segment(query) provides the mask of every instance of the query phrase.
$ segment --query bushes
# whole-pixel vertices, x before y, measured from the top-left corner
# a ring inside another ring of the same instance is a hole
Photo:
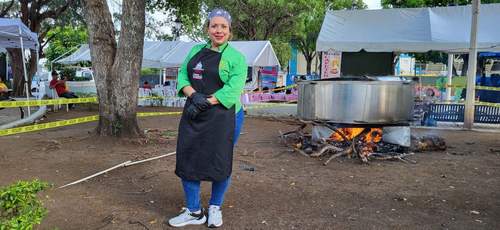
[[[36,194],[41,191],[49,187],[47,183],[36,180],[30,181],[20,181],[15,184],[6,187],[0,188],[0,230],[15,229],[33,229],[33,226],[41,223],[42,218],[46,215],[46,210],[42,205],[41,201],[37,198]]]
[[[65,68],[60,71],[60,75],[63,77],[66,77],[66,80],[71,81],[76,77],[76,70],[74,69],[69,68]]]

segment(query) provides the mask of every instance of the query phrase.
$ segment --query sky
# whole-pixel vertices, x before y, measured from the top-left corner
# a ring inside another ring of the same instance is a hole
[[[368,9],[379,9],[383,8],[381,6],[381,0],[363,0],[363,1],[368,7]]]

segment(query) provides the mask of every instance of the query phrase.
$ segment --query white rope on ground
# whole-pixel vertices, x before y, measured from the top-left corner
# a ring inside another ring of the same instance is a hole
[[[166,154],[155,157],[150,158],[138,161],[132,162],[129,163],[125,165],[125,167],[133,165],[142,163],[158,159],[169,156],[176,154],[176,152],[172,152],[167,154]]]
[[[76,181],[70,183],[57,188],[59,189],[72,185],[80,183],[87,180],[105,173],[117,168],[123,167],[127,164],[133,161],[128,160],[130,161],[127,161],[112,167],[94,174]]]
[[[173,155],[177,152],[172,152],[167,154],[166,154],[138,161],[133,162],[130,160],[114,166],[105,170],[101,171],[89,176],[73,182],[67,184],[59,187],[57,188],[59,189],[72,185],[74,185],[83,182],[87,180],[103,174],[115,169],[134,165],[154,160]]]

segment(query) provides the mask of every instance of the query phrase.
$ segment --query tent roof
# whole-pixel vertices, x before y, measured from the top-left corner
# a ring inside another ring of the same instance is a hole
[[[426,52],[432,50],[454,53],[468,52],[469,47],[471,20],[471,6],[462,6],[427,8],[393,9],[369,10],[353,10],[327,11],[316,45],[316,51],[326,51],[330,49],[347,52],[356,52],[363,50],[370,52]],[[497,28],[500,21],[500,4],[482,4],[479,11],[477,46],[479,51],[500,51],[500,32]]]
[[[68,64],[73,64],[84,61],[90,61],[91,57],[90,56],[90,52],[89,45],[87,44],[82,44],[77,50],[70,55],[66,57],[55,62],[55,63]]]
[[[22,37],[23,43],[23,47],[31,49],[36,49],[38,42],[38,38],[37,34],[32,32],[21,20],[16,18],[12,19],[6,18],[0,18],[0,47],[5,48],[20,48],[21,44],[20,37]]]
[[[182,64],[192,47],[200,43],[194,42],[170,41],[145,41],[143,55],[143,67],[152,68],[178,67]],[[275,66],[280,65],[276,55],[269,41],[233,41],[229,43],[246,56],[248,66]],[[91,61],[89,46],[85,43],[76,51],[67,57],[56,62],[58,63],[67,64],[71,64],[83,61]]]

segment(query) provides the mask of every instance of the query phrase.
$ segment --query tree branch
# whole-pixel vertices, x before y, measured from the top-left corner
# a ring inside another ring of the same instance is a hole
[[[43,43],[40,44],[40,47],[43,48],[52,40],[57,36],[53,35],[51,36],[50,36],[47,38],[46,39]],[[45,34],[47,33],[45,32],[44,32]]]
[[[42,13],[38,16],[38,19],[41,21],[47,18],[52,18],[54,19],[61,14],[72,4],[73,4],[74,0],[68,0],[65,4],[58,8],[54,10],[49,10]]]
[[[2,11],[0,12],[0,16],[1,18],[5,17],[10,10],[14,4],[14,0],[11,0],[9,4],[4,8],[2,6]]]

